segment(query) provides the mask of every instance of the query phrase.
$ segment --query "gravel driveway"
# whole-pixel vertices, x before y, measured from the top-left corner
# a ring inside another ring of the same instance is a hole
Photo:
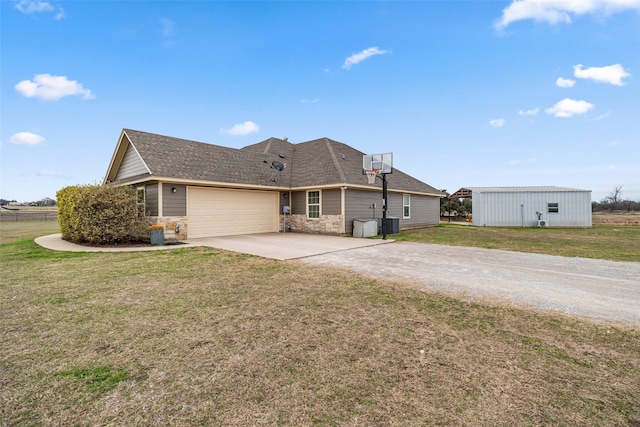
[[[422,289],[439,290],[461,293],[471,296],[489,297],[543,309],[559,311],[571,315],[599,321],[608,321],[640,326],[640,263],[622,262],[566,257],[476,248],[401,242],[395,242],[391,244],[349,250],[302,258],[303,262],[344,267],[378,278],[390,278],[417,282]]]

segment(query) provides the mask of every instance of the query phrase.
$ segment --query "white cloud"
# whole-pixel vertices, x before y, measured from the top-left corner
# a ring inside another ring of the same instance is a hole
[[[162,28],[162,32],[164,36],[169,36],[173,34],[174,34],[175,26],[175,22],[165,18],[160,18],[160,23]]]
[[[23,145],[36,145],[44,141],[46,139],[39,135],[29,132],[19,132],[10,137],[10,141],[12,144]]]
[[[627,72],[621,64],[617,64],[601,67],[591,67],[584,69],[582,64],[574,65],[574,77],[593,80],[597,82],[607,83],[618,86],[622,86],[626,83],[621,80],[632,75]]]
[[[518,114],[521,116],[530,116],[537,115],[539,111],[539,109],[537,106],[536,108],[524,111],[522,110],[520,110]]]
[[[319,99],[303,99],[302,98],[301,103],[305,104],[306,103],[316,103],[320,101]]]
[[[494,119],[489,121],[489,125],[495,128],[500,128],[504,126],[506,122],[505,119]]]
[[[20,0],[15,4],[15,8],[21,12],[27,14],[45,12],[50,12],[56,10],[49,2],[26,0]]]
[[[576,82],[575,80],[567,79],[560,77],[556,80],[556,85],[557,87],[566,88],[570,88],[574,86]]]
[[[532,19],[538,22],[546,22],[553,25],[560,23],[572,23],[572,16],[576,16],[588,14],[608,15],[621,12],[628,10],[640,10],[640,0],[513,0],[510,5],[503,9],[501,18],[496,21],[494,25],[495,29],[504,29],[512,23],[523,20]]]
[[[594,118],[593,121],[599,121],[609,117],[610,116],[610,112],[606,112],[608,113],[601,114],[600,116]]]
[[[57,8],[52,5],[48,2],[43,1],[25,0],[20,0],[16,2],[15,7],[16,9],[25,14],[54,12],[57,10],[55,17],[56,21],[65,17],[63,8]]]
[[[255,123],[251,121],[246,121],[243,123],[234,125],[231,129],[221,129],[220,134],[224,133],[233,136],[242,136],[257,132],[259,131],[259,126]]]
[[[66,96],[81,95],[83,99],[93,99],[94,97],[89,90],[84,88],[83,85],[73,80],[68,80],[66,76],[53,76],[49,74],[37,74],[33,80],[24,80],[15,85],[15,89],[27,98],[36,97],[45,100],[57,100]]]
[[[556,103],[553,107],[548,108],[545,110],[548,114],[552,114],[556,117],[570,118],[574,115],[579,115],[585,113],[594,107],[594,105],[586,101],[582,100],[575,100],[566,98]]]
[[[389,50],[380,49],[377,47],[372,47],[359,52],[354,54],[348,57],[345,61],[342,68],[348,70],[353,66],[373,56],[378,55],[386,54],[390,52]]]

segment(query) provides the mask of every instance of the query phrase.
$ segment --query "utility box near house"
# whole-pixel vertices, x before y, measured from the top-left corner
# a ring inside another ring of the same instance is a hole
[[[386,234],[391,235],[396,235],[400,233],[399,217],[387,217],[386,220]],[[382,225],[383,219],[379,217],[378,221],[378,225],[380,232],[381,234],[382,232]]]
[[[376,236],[378,233],[378,226],[375,220],[369,219],[353,219],[353,237],[363,238]]]

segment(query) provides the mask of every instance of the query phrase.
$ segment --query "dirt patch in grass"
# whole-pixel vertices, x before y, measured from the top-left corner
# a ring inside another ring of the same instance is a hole
[[[608,225],[631,226],[640,226],[640,212],[614,211],[611,212],[607,211],[595,212],[592,215],[592,221],[593,225]]]
[[[86,253],[68,257],[38,247],[31,241],[0,245],[0,256],[11,256],[11,263],[2,262],[0,296],[0,337],[3,350],[0,355],[0,425],[276,425],[307,426],[316,425],[495,425],[499,426],[564,425],[634,426],[640,422],[640,329],[594,323],[513,307],[460,301],[441,294],[416,291],[402,283],[371,280],[348,271],[235,254],[209,248],[185,248],[166,252]]]

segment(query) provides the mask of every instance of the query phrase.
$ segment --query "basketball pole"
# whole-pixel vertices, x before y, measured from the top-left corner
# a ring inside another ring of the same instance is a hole
[[[383,197],[383,209],[382,224],[381,229],[382,227],[383,240],[387,240],[387,185],[386,174],[382,172],[381,177],[383,184],[382,199]]]

